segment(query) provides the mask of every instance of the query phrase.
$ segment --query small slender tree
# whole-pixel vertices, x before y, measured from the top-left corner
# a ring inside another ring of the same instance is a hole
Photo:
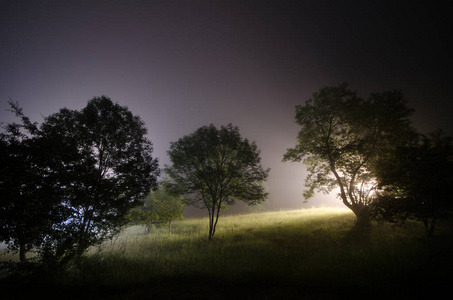
[[[163,186],[159,189],[151,192],[143,201],[143,205],[135,208],[131,211],[130,216],[131,221],[136,224],[144,224],[149,232],[153,225],[157,226],[168,225],[168,231],[171,236],[171,229],[172,221],[184,218],[183,217],[184,209],[184,205],[181,198],[170,193]]]
[[[260,151],[254,142],[250,143],[247,139],[242,138],[239,132],[239,128],[230,124],[219,129],[212,125],[204,126],[198,129],[193,133],[171,143],[168,153],[173,166],[164,168],[170,179],[168,186],[175,193],[183,196],[187,204],[207,209],[209,216],[209,241],[214,236],[221,208],[227,205],[233,205],[237,199],[243,201],[250,205],[260,203],[266,199],[267,195],[262,184],[268,177],[269,169],[265,170],[261,165]]]

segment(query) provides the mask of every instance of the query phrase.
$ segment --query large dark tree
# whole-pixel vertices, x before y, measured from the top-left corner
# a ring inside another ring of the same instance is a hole
[[[53,231],[52,225],[63,221],[65,208],[60,203],[62,193],[57,179],[48,165],[49,159],[47,150],[51,147],[40,139],[39,130],[36,123],[31,123],[17,103],[9,102],[12,111],[20,118],[20,123],[11,123],[4,126],[3,131],[0,135],[0,241],[6,242],[11,250],[19,250],[20,261],[24,262],[26,258],[26,252],[33,248],[40,248],[48,235]]]
[[[374,214],[378,219],[402,224],[409,217],[423,222],[427,236],[433,236],[436,222],[440,219],[451,219],[453,206],[450,195],[453,184],[453,145],[452,138],[440,132],[425,135],[421,135],[411,143],[397,148],[378,161],[376,165],[376,172],[380,185],[377,201],[373,202]]]
[[[296,106],[296,122],[302,127],[297,137],[297,143],[295,147],[287,150],[283,160],[299,162],[303,161],[309,171],[305,184],[309,188],[303,193],[306,198],[313,196],[314,192],[318,190],[327,193],[338,187],[340,191],[339,196],[344,204],[353,211],[357,218],[357,228],[362,229],[367,228],[369,223],[371,210],[370,205],[374,197],[373,189],[376,185],[376,177],[372,170],[373,164],[379,156],[412,136],[409,119],[412,111],[406,107],[406,102],[400,92],[395,91],[371,94],[366,100],[359,97],[344,84],[336,87],[326,87],[313,94],[313,98],[308,100],[304,106],[300,105]]]
[[[142,120],[138,116],[134,116],[127,108],[114,103],[108,98],[104,96],[91,99],[82,111],[63,110],[47,118],[42,126],[43,137],[56,146],[53,152],[56,171],[65,184],[66,194],[63,203],[71,212],[69,218],[56,229],[56,240],[51,242],[57,246],[54,250],[57,257],[63,252],[67,255],[81,255],[89,246],[97,244],[117,233],[122,226],[127,223],[127,214],[131,208],[141,204],[140,200],[149,194],[150,189],[157,187],[157,177],[159,172],[157,159],[152,158],[152,144],[146,137],[147,131]]]
[[[268,177],[269,170],[265,170],[261,165],[260,152],[255,143],[241,137],[238,127],[230,125],[218,129],[213,125],[201,127],[191,134],[183,137],[177,141],[171,143],[168,153],[172,163],[172,167],[166,167],[166,172],[172,181],[171,188],[179,194],[184,196],[188,204],[207,209],[209,214],[209,241],[214,235],[221,208],[226,205],[233,205],[237,199],[251,205],[264,201],[267,195],[262,184]]]
[[[146,137],[147,131],[141,119],[130,112],[127,108],[114,103],[105,96],[91,99],[85,108],[79,111],[65,108],[46,118],[40,128],[33,132],[33,143],[28,143],[29,138],[24,138],[22,152],[15,156],[10,149],[13,144],[2,142],[2,148],[7,150],[14,158],[14,165],[8,168],[5,178],[12,174],[19,180],[28,184],[16,184],[21,188],[10,191],[6,198],[2,197],[2,213],[6,214],[11,213],[18,217],[15,221],[11,218],[4,222],[10,227],[18,223],[29,230],[36,229],[41,236],[40,251],[44,260],[64,261],[81,254],[90,246],[100,243],[114,234],[127,222],[127,214],[132,207],[141,204],[140,200],[148,194],[151,188],[156,188],[159,171],[157,159],[152,158],[152,144]],[[21,212],[23,205],[16,205],[23,202],[30,206],[25,212]],[[32,178],[40,177],[47,182],[45,186]],[[37,225],[41,223],[46,224],[52,231]],[[18,240],[18,236],[10,235],[10,239]],[[52,210],[55,198],[57,210]],[[20,166],[19,170],[14,173],[14,166]],[[45,187],[46,194],[40,191]],[[4,187],[8,182],[2,181]],[[33,163],[28,162],[32,157]]]

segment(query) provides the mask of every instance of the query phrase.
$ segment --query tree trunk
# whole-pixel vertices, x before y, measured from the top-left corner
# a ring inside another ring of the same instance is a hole
[[[427,237],[432,237],[434,232],[435,222],[435,218],[430,218],[432,219],[426,218],[424,218],[423,221],[425,229],[425,234],[426,232]]]
[[[25,262],[27,261],[26,254],[26,245],[21,243],[19,247],[19,254],[20,262]]]
[[[171,236],[171,220],[170,220],[168,225],[169,231],[169,236]]]
[[[208,240],[211,241],[214,233],[213,234],[214,221],[213,223],[214,219],[214,212],[211,212],[211,209],[209,212],[209,233]]]
[[[209,241],[211,241],[214,235],[216,230],[216,226],[218,221],[220,212],[221,203],[220,200],[218,204],[217,205],[214,201],[212,208],[213,209],[209,209]]]
[[[353,211],[356,216],[357,220],[356,218],[355,230],[365,233],[369,230],[371,225],[370,222],[371,212],[371,208],[368,206],[361,204],[353,206]]]

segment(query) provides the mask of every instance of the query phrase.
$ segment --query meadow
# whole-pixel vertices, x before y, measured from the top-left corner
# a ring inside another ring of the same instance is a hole
[[[225,216],[220,217],[216,234],[212,242],[208,241],[208,218],[190,219],[174,222],[170,236],[167,228],[154,228],[148,233],[143,227],[135,226],[127,228],[118,236],[100,247],[94,248],[76,263],[63,270],[51,272],[42,272],[24,281],[4,278],[0,281],[7,288],[2,288],[5,296],[36,296],[41,293],[48,298],[84,299],[325,299],[361,298],[374,299],[385,297],[398,298],[448,290],[451,280],[449,275],[453,266],[451,229],[439,225],[434,238],[425,238],[423,225],[417,222],[408,222],[404,228],[397,228],[387,224],[375,224],[366,239],[353,234],[354,216],[349,210],[324,208],[307,209]],[[4,255],[2,260],[12,258]]]

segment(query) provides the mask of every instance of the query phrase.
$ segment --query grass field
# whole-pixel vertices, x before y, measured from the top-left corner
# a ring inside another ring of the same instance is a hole
[[[93,249],[77,264],[64,271],[41,273],[24,281],[8,278],[2,279],[9,300],[16,295],[37,297],[42,292],[47,298],[70,299],[305,299],[333,299],[354,298],[375,299],[389,296],[393,299],[404,296],[447,290],[451,282],[453,240],[449,228],[438,228],[434,238],[425,238],[422,224],[410,221],[405,228],[395,228],[388,224],[375,224],[367,239],[358,238],[350,233],[355,219],[349,210],[321,208],[307,209],[220,217],[214,241],[208,242],[208,218],[183,220],[173,224],[173,232],[170,237],[166,228],[154,229],[148,234],[144,228],[137,226],[128,228],[117,238],[99,248]]]

